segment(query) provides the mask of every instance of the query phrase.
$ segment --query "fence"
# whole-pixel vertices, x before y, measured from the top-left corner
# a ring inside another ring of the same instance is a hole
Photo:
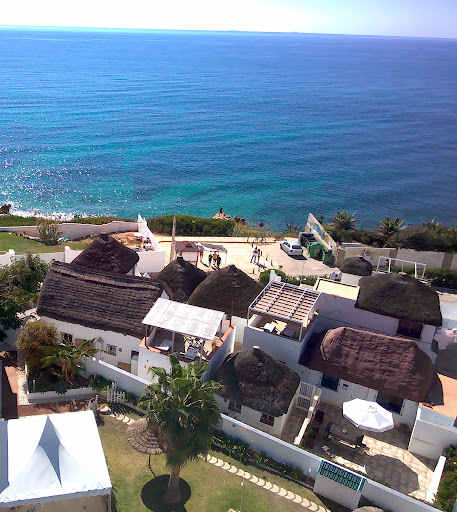
[[[124,404],[125,402],[125,391],[118,391],[117,388],[117,384],[114,382],[111,387],[109,386],[107,387],[106,392],[107,402],[110,403],[115,403]]]

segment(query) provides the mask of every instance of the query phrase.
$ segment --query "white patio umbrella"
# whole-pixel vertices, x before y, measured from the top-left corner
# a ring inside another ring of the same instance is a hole
[[[388,411],[375,402],[358,399],[354,399],[350,401],[343,403],[343,416],[359,428],[369,431],[376,432],[383,432],[392,429],[394,426],[393,417],[392,413]]]

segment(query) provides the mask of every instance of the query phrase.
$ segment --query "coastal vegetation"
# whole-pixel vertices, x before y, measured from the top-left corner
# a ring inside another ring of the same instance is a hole
[[[59,331],[55,326],[42,320],[30,321],[21,329],[15,344],[17,349],[23,356],[28,368],[29,373],[39,373],[42,365],[42,359],[45,355],[45,349],[51,347],[56,347],[60,340]]]
[[[33,254],[40,253],[59,252],[64,251],[65,246],[69,246],[75,250],[83,250],[86,246],[85,242],[76,241],[62,242],[55,246],[47,246],[43,244],[43,242],[31,239],[14,234],[5,232],[0,232],[0,251],[7,251],[11,249],[15,251],[16,254],[22,254],[31,253]]]
[[[314,286],[318,278],[318,276],[311,275],[293,276],[288,275],[281,270],[275,270],[276,275],[281,277],[281,281],[286,283],[295,285],[304,284],[311,286]],[[264,270],[259,275],[259,282],[263,285],[268,284],[270,277],[270,270]]]
[[[58,240],[60,236],[59,227],[59,223],[52,219],[39,218],[37,224],[38,232],[43,243],[48,246],[52,245],[53,246],[58,245]]]
[[[201,218],[188,215],[176,215],[176,236],[232,236],[235,224],[236,223],[232,220],[205,218]],[[173,223],[173,215],[167,215],[158,217],[147,219],[148,226],[153,233],[171,235]]]

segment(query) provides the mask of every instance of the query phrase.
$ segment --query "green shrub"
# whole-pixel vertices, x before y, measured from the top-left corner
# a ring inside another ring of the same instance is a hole
[[[36,392],[40,392],[42,393],[47,391],[50,389],[50,385],[49,381],[45,379],[40,375],[40,376],[37,381],[36,379],[35,386],[35,390]]]
[[[432,279],[432,286],[450,288],[457,288],[457,270],[448,269],[440,268],[427,268],[425,275],[426,278]]]
[[[112,381],[105,378],[99,375],[94,375],[90,377],[89,377],[87,381],[88,386],[92,388],[94,391],[99,392],[106,390],[106,388],[112,384]]]
[[[25,217],[14,215],[0,215],[0,226],[30,226],[37,224],[37,217]]]
[[[139,399],[135,394],[129,392],[125,392],[125,402],[132,405],[137,406]]]
[[[389,238],[387,245],[400,248],[413,249],[420,251],[449,251],[451,246],[445,234],[434,228],[427,225],[408,227]]]
[[[451,445],[446,452],[446,463],[436,496],[434,504],[435,507],[447,512],[452,512],[457,494],[457,445]]]
[[[65,394],[67,391],[69,387],[68,383],[64,380],[59,380],[55,385],[55,389],[56,393],[61,394]]]
[[[276,275],[280,276],[282,282],[284,282],[295,285],[299,285],[300,283],[305,284],[310,286],[314,286],[319,276],[308,275],[310,276],[300,276],[296,277],[288,275],[282,271],[278,270],[275,270]],[[270,277],[270,270],[265,270],[260,273],[259,278],[259,282],[263,285],[268,284]]]
[[[98,217],[75,217],[69,222],[74,223],[85,224],[100,225],[109,223],[113,221],[135,222],[131,219],[118,218],[113,216],[102,216]]]
[[[181,236],[231,236],[235,225],[234,221],[230,220],[200,218],[187,215],[176,215],[176,235]],[[153,233],[172,235],[173,215],[168,215],[147,219],[148,226]]]

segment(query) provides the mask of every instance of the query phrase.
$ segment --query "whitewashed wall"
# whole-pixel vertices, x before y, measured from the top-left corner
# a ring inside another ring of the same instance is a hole
[[[141,396],[145,391],[145,387],[151,383],[151,380],[143,379],[141,378],[98,359],[92,357],[82,361],[85,368],[86,375],[89,376],[96,374],[113,381],[117,383],[119,388],[134,394],[137,396]]]
[[[8,252],[0,254],[0,266],[8,266],[14,261],[15,255],[15,251],[13,250],[9,250]]]
[[[323,387],[322,386],[321,401],[341,408],[343,403],[357,398],[370,401],[376,401],[378,391],[340,379],[339,385],[336,391]],[[413,428],[416,418],[418,403],[409,400],[405,400],[401,414],[392,413],[395,425],[406,424],[411,428]],[[297,371],[302,380],[309,383],[321,387],[322,373],[314,370],[310,370],[298,364]]]
[[[104,342],[104,349],[108,343],[117,347],[116,356],[109,355],[104,352],[99,352],[97,355],[99,359],[115,366],[120,362],[130,364],[131,360],[131,351],[139,351],[140,339],[119,333],[92,328],[53,319],[43,316],[41,320],[54,324],[60,332],[72,334],[74,339],[85,339],[83,340],[102,338]]]
[[[221,346],[217,350],[211,359],[209,363],[207,374],[207,378],[211,378],[218,369],[222,363],[229,354],[233,353],[234,349],[234,345],[236,337],[236,326],[231,326],[222,338],[224,340]]]
[[[232,325],[236,325],[236,336],[235,341],[238,342],[242,343],[243,341],[244,335],[244,331],[247,325],[247,319],[246,317],[242,317],[232,316]]]
[[[417,417],[411,437],[408,449],[413,453],[437,460],[450,445],[457,443],[457,428],[453,426],[454,419],[419,405],[417,412]]]
[[[298,363],[300,357],[302,344],[298,341],[278,336],[250,326],[249,325],[244,329],[243,350],[258,346],[265,352],[274,358],[285,363],[289,368],[294,369]]]
[[[340,247],[338,249],[335,264],[338,267],[344,259],[349,257],[362,256],[366,259],[376,268],[380,256],[381,257],[390,257],[391,252],[394,249],[386,248],[379,248],[365,247],[348,247],[344,248]]]
[[[158,273],[164,268],[165,264],[165,251],[157,251],[142,251],[138,253],[139,259],[138,263],[136,265],[136,275],[147,273]]]
[[[169,360],[169,356],[164,354],[141,347],[139,348],[138,371],[138,376],[144,379],[150,378],[149,367],[163,367],[168,373],[171,369],[171,365]],[[186,364],[181,362],[181,366]]]
[[[427,264],[427,267],[434,268],[441,268],[442,266],[445,254],[444,252],[426,251],[418,251],[411,249],[407,249],[399,248],[395,259],[405,260],[414,262]]]
[[[242,405],[240,414],[228,409],[229,405],[229,400],[216,396],[217,401],[220,407],[221,413],[269,434],[276,437],[279,437],[283,427],[283,425],[287,415],[283,415],[275,418],[274,425],[272,426],[265,424],[260,421],[261,417],[261,412],[257,411],[246,406]]]
[[[59,228],[60,236],[65,237],[71,240],[87,237],[92,235],[105,234],[120,232],[137,231],[137,222],[113,221],[109,223],[100,225],[72,223],[65,223],[59,224]],[[0,231],[3,231],[15,233],[23,233],[29,236],[39,237],[39,234],[37,226],[12,226],[8,227],[0,227]]]

